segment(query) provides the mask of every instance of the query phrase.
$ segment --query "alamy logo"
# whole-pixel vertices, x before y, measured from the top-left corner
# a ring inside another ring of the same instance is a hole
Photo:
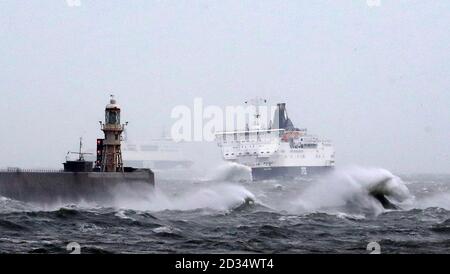
[[[171,128],[171,137],[176,141],[214,141],[216,133],[222,131],[247,130],[254,128],[268,128],[272,126],[271,116],[275,111],[276,107],[265,105],[259,105],[259,101],[255,105],[249,104],[242,106],[227,106],[223,108],[215,105],[204,106],[202,98],[195,98],[193,106],[179,105],[173,108],[171,114],[171,119],[176,119]],[[262,101],[266,104],[266,99]]]
[[[71,254],[81,254],[81,248],[80,244],[79,244],[76,242],[72,242],[70,243],[66,246],[66,250],[71,252],[69,253]]]
[[[381,247],[379,243],[377,242],[370,242],[367,246],[367,251],[371,251],[370,254],[381,254]]]
[[[81,5],[81,0],[66,0],[67,5],[70,7],[80,7]]]
[[[381,6],[381,0],[366,0],[367,5],[370,7],[377,7]]]

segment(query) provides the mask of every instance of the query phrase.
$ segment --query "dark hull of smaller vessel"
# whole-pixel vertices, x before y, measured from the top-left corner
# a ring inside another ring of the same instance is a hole
[[[116,199],[126,196],[134,197],[139,196],[146,196],[150,194],[154,187],[154,175],[152,171],[148,169],[139,169],[132,172],[118,172],[114,173],[94,172],[24,172],[18,171],[0,172],[0,195],[7,198],[27,202],[44,204],[63,203],[93,202],[100,204],[113,204]]]

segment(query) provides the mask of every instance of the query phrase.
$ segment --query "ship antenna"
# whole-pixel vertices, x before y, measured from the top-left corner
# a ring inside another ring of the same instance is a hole
[[[260,106],[263,104],[267,103],[267,100],[263,98],[257,97],[244,102],[246,103],[244,104],[249,104],[254,105],[256,109],[255,118],[255,125],[256,127],[260,126],[260,125],[259,121],[261,116],[260,111]]]
[[[79,161],[85,161],[84,156],[85,155],[90,155],[93,153],[88,153],[82,152],[83,146],[83,139],[84,138],[80,137],[79,150],[78,152],[73,152],[69,151],[67,154],[66,159],[68,158],[69,154],[78,154],[79,156]]]
[[[83,139],[84,138],[80,137],[80,141],[79,152],[79,161],[84,161],[84,157],[82,151],[83,143]]]

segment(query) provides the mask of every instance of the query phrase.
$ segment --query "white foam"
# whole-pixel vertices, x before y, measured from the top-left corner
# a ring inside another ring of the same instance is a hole
[[[153,232],[158,234],[161,233],[169,233],[171,234],[176,232],[180,232],[180,230],[170,226],[160,226],[162,227],[158,227],[152,230]]]
[[[145,199],[134,199],[130,200],[125,198],[117,197],[115,206],[121,208],[155,211],[172,210],[179,210],[183,211],[187,210],[204,209],[209,209],[223,211],[231,210],[249,201],[255,199],[254,195],[243,186],[230,184],[212,184],[206,186],[204,185],[197,188],[189,190],[185,193],[170,196],[166,194],[158,189],[156,189]]]
[[[316,182],[311,183],[299,196],[297,199],[292,202],[294,211],[299,212],[334,211],[337,209],[347,209],[356,212],[369,212],[377,215],[385,211],[380,202],[373,197],[371,193],[376,192],[384,195],[397,202],[402,202],[412,197],[411,196],[408,189],[401,179],[385,169],[377,168],[369,168],[353,167],[334,172],[330,175]]]
[[[36,210],[34,209],[36,208],[29,204],[15,200],[0,196],[0,213],[20,212],[27,211],[31,211]]]
[[[230,162],[225,162],[218,166],[206,180],[209,181],[222,181],[231,182],[248,181],[252,181],[251,169],[250,167],[236,163]]]

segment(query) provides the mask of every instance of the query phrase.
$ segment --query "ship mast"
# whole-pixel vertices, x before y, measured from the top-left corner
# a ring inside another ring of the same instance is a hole
[[[79,155],[78,161],[80,162],[84,162],[85,160],[84,155],[90,155],[93,153],[87,153],[82,151],[83,145],[83,139],[84,138],[80,137],[79,150],[78,152],[73,152],[69,151],[67,154],[66,160],[70,159],[69,158],[69,154],[75,154]]]
[[[255,128],[253,129],[259,129],[261,128],[260,121],[261,114],[260,113],[260,106],[267,103],[267,100],[259,97],[257,97],[244,102],[246,104],[255,106],[255,112],[254,116],[255,118],[253,127]],[[248,124],[247,127],[248,129]]]
[[[79,161],[84,161],[84,153],[82,151],[83,144],[83,140],[81,136],[80,138],[79,149]]]

